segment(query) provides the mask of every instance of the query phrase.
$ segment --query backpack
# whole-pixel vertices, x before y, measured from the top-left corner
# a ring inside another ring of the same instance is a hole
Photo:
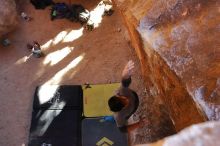
[[[90,16],[90,12],[81,5],[72,5],[71,8],[70,12],[71,10],[71,16],[72,16],[74,21],[77,21],[81,23],[85,23],[89,20]]]

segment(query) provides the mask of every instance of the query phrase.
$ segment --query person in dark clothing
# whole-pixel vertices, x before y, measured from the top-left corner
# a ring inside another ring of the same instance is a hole
[[[119,129],[122,132],[132,131],[132,130],[145,125],[146,123],[147,125],[147,120],[142,118],[137,122],[133,124],[128,124],[128,119],[134,114],[137,109],[139,105],[139,99],[137,93],[129,88],[129,86],[131,83],[131,77],[132,71],[134,67],[134,63],[133,61],[129,61],[125,67],[122,73],[122,77],[121,86],[116,94],[109,99],[108,104],[110,109],[113,113],[114,118]]]

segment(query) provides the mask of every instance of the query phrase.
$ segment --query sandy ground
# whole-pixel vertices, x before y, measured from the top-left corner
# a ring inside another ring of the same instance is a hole
[[[60,20],[51,21],[49,15],[50,11],[49,8],[42,10],[36,10],[28,3],[19,8],[28,13],[34,20],[30,22],[26,22],[20,19],[17,29],[7,37],[11,40],[12,45],[8,47],[0,46],[0,104],[0,146],[27,146],[32,109],[33,95],[36,86],[44,84],[83,84],[86,82],[93,84],[97,84],[113,82],[120,82],[122,69],[128,60],[134,60],[135,64],[135,71],[133,77],[133,82],[131,88],[135,89],[139,95],[144,88],[140,73],[140,68],[139,63],[133,48],[129,44],[128,34],[117,11],[111,16],[105,16],[97,28],[92,31],[82,30],[82,26],[78,23],[74,23],[64,19]],[[34,40],[37,40],[41,45],[46,56],[42,58],[34,58],[26,48],[26,44]],[[90,10],[93,10],[100,1],[95,0],[91,1],[83,0],[80,3]],[[132,143],[135,141],[132,137]],[[55,57],[59,54],[58,58]]]

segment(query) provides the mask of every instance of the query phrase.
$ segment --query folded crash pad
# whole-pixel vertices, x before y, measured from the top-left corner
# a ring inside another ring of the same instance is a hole
[[[83,112],[85,117],[96,117],[103,116],[112,115],[112,113],[109,109],[108,104],[108,99],[112,96],[113,96],[116,91],[120,86],[120,83],[112,83],[114,84],[109,84],[91,85],[87,85],[83,86]]]
[[[123,146],[127,146],[127,135],[123,133],[121,133],[114,122],[103,121],[101,118],[87,118],[82,121],[82,146]]]

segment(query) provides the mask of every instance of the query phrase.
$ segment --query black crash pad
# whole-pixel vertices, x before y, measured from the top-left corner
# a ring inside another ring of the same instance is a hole
[[[50,146],[80,146],[81,142],[81,121],[82,113],[76,110],[34,110],[32,114],[32,118],[30,131],[29,142],[29,146],[41,146],[44,144],[53,144]]]
[[[83,102],[83,94],[82,87],[79,85],[60,85],[62,86],[54,85],[42,85],[44,86],[39,86],[36,88],[34,96],[33,109],[64,109],[62,108],[77,110],[82,110]]]
[[[77,143],[73,143],[77,140],[73,138],[75,137],[68,137],[68,136],[64,138],[56,138],[52,137],[51,139],[51,137],[39,138],[30,138],[30,142],[28,146],[81,146],[81,144]]]
[[[100,118],[87,118],[82,121],[82,146],[123,146],[127,146],[127,138],[126,134],[120,132],[117,127],[115,123],[106,121],[107,122],[103,122]]]

